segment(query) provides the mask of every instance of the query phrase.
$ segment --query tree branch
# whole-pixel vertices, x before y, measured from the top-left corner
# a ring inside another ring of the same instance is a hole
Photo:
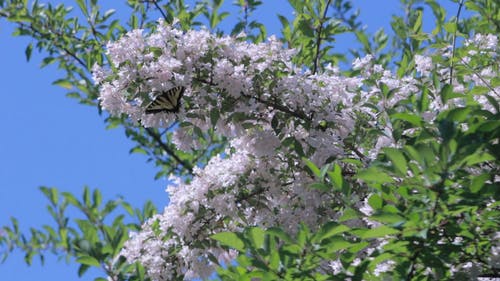
[[[457,13],[455,23],[455,29],[453,37],[452,48],[452,53],[450,61],[450,73],[449,84],[452,85],[453,73],[454,66],[454,62],[453,61],[455,56],[456,42],[457,33],[458,27],[458,23],[462,7],[465,0],[461,0],[460,4],[459,2],[459,7]]]
[[[323,23],[325,19],[327,14],[328,8],[332,0],[328,0],[324,11],[323,14],[322,18],[321,18],[319,27],[317,29],[316,49],[316,55],[314,59],[313,67],[312,72],[314,75],[317,72],[319,63],[321,46],[321,35],[323,28]]]
[[[156,0],[151,1],[153,2],[154,6],[158,9],[162,16],[165,20],[166,21],[168,21],[167,16],[162,9],[158,4]]]
[[[146,131],[158,144],[167,154],[173,158],[182,166],[186,169],[187,169],[190,174],[193,174],[193,167],[188,163],[179,158],[171,148],[170,148],[162,141],[161,136],[151,129],[149,128],[145,128]]]
[[[63,38],[65,35],[58,33],[55,31],[47,27],[47,29],[51,32],[49,33],[45,33],[40,30],[36,29],[33,25],[33,24],[28,25],[24,23],[20,22],[19,23],[20,27],[32,31],[34,35],[37,33],[41,40],[42,39],[55,35],[60,38]],[[77,57],[77,55],[69,50],[65,47],[60,45],[57,41],[53,40],[55,41],[51,41],[55,46],[61,50],[62,50],[72,58],[85,69],[88,71],[89,69],[87,65],[84,61]],[[79,38],[72,37],[76,40],[82,42],[84,41]]]
[[[281,111],[299,119],[310,122],[312,121],[310,117],[309,117],[304,113],[300,111],[294,111],[285,106],[276,103],[271,101],[265,100],[259,97],[251,96],[241,93],[242,96],[250,99],[254,99],[259,102],[274,109]],[[193,79],[199,82],[204,83],[211,86],[217,86],[217,84],[213,82],[198,78],[193,77]]]

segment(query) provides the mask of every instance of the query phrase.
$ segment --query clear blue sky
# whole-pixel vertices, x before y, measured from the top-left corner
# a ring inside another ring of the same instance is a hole
[[[0,112],[0,118],[3,122],[0,137],[0,225],[10,224],[9,218],[13,216],[19,219],[23,230],[52,223],[49,215],[45,208],[47,202],[39,190],[39,186],[52,186],[64,191],[68,191],[80,196],[85,185],[102,190],[105,199],[111,199],[120,194],[135,207],[139,207],[147,200],[152,200],[161,209],[167,202],[165,179],[153,180],[157,169],[150,163],[146,163],[146,156],[127,153],[133,145],[125,136],[122,129],[106,130],[103,118],[98,115],[96,108],[78,104],[76,100],[65,97],[66,90],[50,84],[62,74],[53,66],[43,69],[39,68],[42,57],[34,50],[31,62],[26,62],[24,50],[30,39],[25,37],[12,37],[13,25],[0,20],[0,77],[2,108]],[[94,275],[85,275],[82,279],[78,278],[76,264],[67,264],[48,254],[45,266],[41,266],[37,259],[31,267],[26,266],[20,253],[14,252],[0,268],[0,281],[17,281],[46,280],[56,281],[81,280],[93,280]],[[390,15],[398,11],[400,1],[392,0],[379,1],[367,0],[353,0],[354,4],[361,9],[361,15],[370,32],[382,27],[389,29]],[[265,10],[256,14],[259,20],[266,23],[270,34],[279,32],[278,20],[272,15],[278,12],[291,17],[290,10],[283,0],[277,1],[266,1]],[[443,1],[453,14],[455,10],[449,1]],[[346,48],[353,42],[338,42]],[[62,1],[51,1],[58,4]]]

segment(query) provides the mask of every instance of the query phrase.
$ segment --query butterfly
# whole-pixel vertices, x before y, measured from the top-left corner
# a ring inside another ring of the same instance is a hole
[[[175,113],[179,111],[180,105],[180,100],[184,94],[185,88],[182,86],[177,86],[166,91],[162,91],[161,94],[156,97],[150,104],[146,106],[145,113],[148,114],[161,113],[159,112]]]

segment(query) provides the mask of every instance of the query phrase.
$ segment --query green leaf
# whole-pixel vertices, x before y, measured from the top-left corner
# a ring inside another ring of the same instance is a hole
[[[470,112],[471,114],[471,108],[469,107],[466,107],[462,108],[455,108],[449,111],[447,115],[448,119],[450,119],[453,121],[459,122],[463,122],[468,119]]]
[[[280,253],[277,251],[272,251],[270,255],[269,262],[269,268],[275,271],[278,271],[280,264],[281,266],[280,257]]]
[[[401,120],[406,121],[417,127],[420,127],[422,123],[422,118],[419,116],[414,114],[404,113],[394,113],[396,114],[392,114],[391,117],[394,120]]]
[[[283,15],[278,15],[278,17],[282,25],[281,33],[286,41],[290,41],[291,39],[291,30],[290,25],[286,17],[282,16]]]
[[[86,1],[84,0],[76,0],[77,3],[80,9],[85,16],[88,16],[88,9],[86,3]]]
[[[449,84],[445,84],[441,90],[439,94],[444,105],[445,104],[447,103],[449,99],[459,96],[460,95],[453,94],[453,87]]]
[[[402,58],[400,62],[398,62],[399,67],[397,71],[397,77],[401,78],[402,77],[404,76],[408,69],[409,65],[409,60],[410,60],[407,54],[405,53]]]
[[[372,166],[367,169],[360,171],[356,176],[356,178],[360,179],[368,183],[390,183],[394,182],[394,179],[386,173],[377,168]]]
[[[210,236],[213,239],[218,241],[223,245],[233,248],[241,252],[245,252],[245,245],[243,241],[236,233],[228,232],[220,232]]]
[[[367,36],[366,33],[359,31],[358,30],[355,34],[358,40],[358,42],[360,42],[366,50],[369,50],[370,48],[370,44]]]
[[[121,202],[121,206],[126,210],[129,215],[132,215],[134,213],[133,208],[130,204],[125,202]],[[143,206],[143,210],[147,211],[151,204],[152,204],[149,200],[147,203],[146,201],[144,208]]]
[[[372,229],[364,230],[356,230],[352,232],[357,235],[361,238],[363,239],[378,238],[387,237],[385,236],[394,235],[400,233],[400,231],[399,230],[382,225],[382,226],[377,227]]]
[[[255,248],[262,248],[264,244],[265,238],[265,234],[266,234],[264,230],[258,227],[252,227],[247,230],[248,231],[248,235],[247,236],[252,243],[252,246]]]
[[[469,93],[475,95],[482,95],[488,93],[490,90],[491,89],[485,86],[474,86]]]
[[[449,22],[444,24],[444,28],[447,32],[452,34],[456,32],[457,28],[457,26],[455,22]]]
[[[100,267],[101,266],[99,262],[96,258],[89,256],[79,256],[76,261],[79,263],[90,266]]]
[[[279,238],[285,242],[290,244],[294,243],[293,239],[291,238],[289,234],[284,231],[280,228],[274,227],[268,228],[266,232],[270,235],[272,235]]]
[[[214,109],[210,111],[210,119],[212,126],[214,126],[215,127],[220,117],[219,111],[215,109]]]
[[[344,186],[344,182],[345,183],[342,175],[342,171],[341,167],[337,164],[335,164],[332,170],[332,171],[327,172],[329,178],[333,184],[336,190],[342,190]]]
[[[41,65],[41,67],[44,67],[53,63],[58,59],[51,57],[47,57],[43,59]]]
[[[484,122],[479,126],[478,131],[481,132],[489,132],[500,131],[500,120],[489,120]]]
[[[60,238],[61,242],[60,243],[66,248],[71,248],[69,247],[68,238],[68,229],[66,228],[60,228],[59,231]]]
[[[430,93],[430,92],[428,87],[424,87],[420,96],[418,99],[418,103],[417,104],[419,112],[424,112],[428,110],[429,109],[430,101],[429,97]]]
[[[481,163],[495,160],[495,157],[487,153],[475,153],[465,157],[465,158],[462,162],[462,163],[466,163],[467,166],[472,166]]]
[[[55,188],[40,187],[40,189],[44,194],[50,201],[52,205],[57,205],[59,200],[59,194],[57,189]]]
[[[322,240],[327,239],[337,234],[345,232],[351,230],[348,226],[334,222],[328,222],[321,227],[314,236],[313,239],[315,241],[321,242]]]
[[[25,50],[25,51],[26,60],[28,61],[30,60],[33,48],[33,47],[32,43],[29,43]]]
[[[306,158],[303,158],[303,160],[308,168],[311,170],[316,177],[320,177],[321,172],[320,170],[313,162]]]
[[[67,202],[71,205],[75,206],[76,207],[81,208],[81,205],[79,201],[71,193],[67,192],[62,192],[62,194]]]
[[[362,241],[358,243],[351,243],[350,247],[349,248],[349,252],[352,253],[357,254],[363,249],[369,245],[370,245],[370,243],[366,241]]]
[[[143,266],[138,262],[136,262],[135,266],[135,270],[137,274],[137,275],[139,278],[139,280],[144,280],[145,272],[145,270]]]
[[[102,201],[102,196],[99,190],[97,189],[96,188],[93,192],[92,197],[93,195],[93,207],[97,207],[101,205]]]
[[[423,12],[421,10],[417,10],[417,18],[413,26],[413,32],[415,33],[419,33],[421,31],[422,23]]]
[[[78,271],[78,275],[79,277],[83,276],[83,274],[91,267],[85,264],[81,264],[79,267]]]
[[[301,223],[297,235],[297,242],[300,247],[305,247],[305,245],[308,239],[310,232],[309,228],[305,225],[306,224]]]
[[[328,184],[320,183],[313,183],[309,185],[310,188],[322,191],[326,191],[330,190],[330,186],[326,185]]]
[[[85,206],[90,207],[91,207],[91,200],[90,191],[88,187],[87,186],[84,188],[83,197],[83,201],[85,205]]]
[[[374,209],[376,210],[381,209],[383,205],[383,201],[381,197],[380,196],[376,194],[372,194],[369,198],[368,201],[369,205]]]
[[[401,175],[406,175],[408,169],[407,162],[402,152],[395,148],[390,148],[388,147],[383,149],[383,150],[388,158],[390,159],[394,166]]]
[[[406,221],[405,218],[402,217],[396,214],[383,212],[385,213],[378,213],[374,215],[370,216],[370,220],[374,220],[382,223],[389,224],[394,224],[398,225]]]
[[[339,219],[338,221],[341,222],[359,218],[359,216],[357,212],[350,208],[346,208],[348,209],[345,209],[342,215]]]
[[[335,253],[339,251],[339,250],[343,250],[351,247],[355,244],[339,236],[335,236],[333,237],[329,237],[331,238],[324,240],[328,242],[322,246],[322,248],[327,250],[326,251],[330,253]]]
[[[481,174],[481,175],[473,177],[473,178],[471,181],[470,187],[471,192],[476,193],[480,191],[483,187],[486,180],[487,181],[490,177],[490,175],[488,174]]]
[[[139,154],[148,155],[148,151],[145,149],[141,147],[138,146],[133,148],[129,151],[130,154],[135,153]]]
[[[298,28],[306,37],[310,37],[310,38],[314,37],[314,32],[312,28],[311,27],[310,21],[305,19],[300,19],[299,22]]]

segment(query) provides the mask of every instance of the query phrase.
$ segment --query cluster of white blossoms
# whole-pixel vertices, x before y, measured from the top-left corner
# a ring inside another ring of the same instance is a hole
[[[182,150],[198,149],[199,144],[193,136],[193,128],[203,131],[211,129],[230,140],[226,152],[210,160],[205,167],[195,168],[193,180],[185,184],[181,178],[171,178],[175,184],[167,188],[171,201],[163,212],[148,221],[140,232],[132,234],[121,253],[131,262],[139,261],[153,280],[171,280],[180,276],[187,279],[210,276],[215,267],[210,258],[231,262],[236,253],[223,250],[207,237],[221,231],[236,231],[248,226],[279,226],[292,233],[301,221],[314,229],[323,223],[338,217],[332,206],[339,203],[333,195],[307,187],[315,180],[304,168],[301,158],[305,155],[319,167],[336,158],[347,157],[354,158],[366,163],[375,157],[381,147],[397,145],[392,138],[392,127],[385,111],[396,107],[400,101],[419,91],[419,81],[410,77],[402,78],[374,63],[371,56],[355,61],[355,65],[365,76],[347,77],[340,75],[338,69],[330,67],[321,73],[312,73],[291,63],[294,50],[286,50],[278,40],[272,37],[265,43],[253,44],[236,37],[218,37],[205,30],[183,32],[161,22],[153,33],[144,35],[142,30],[134,30],[119,40],[108,45],[109,58],[115,67],[114,72],[98,67],[94,67],[94,78],[101,88],[99,99],[102,107],[114,115],[125,114],[146,127],[166,127],[175,122],[183,122],[174,134],[174,143]],[[179,112],[146,114],[145,109],[158,93],[178,86],[186,88]],[[362,83],[368,75],[377,75],[377,81],[385,84],[394,93],[389,97],[384,96],[377,82],[369,86]],[[359,140],[360,129],[378,129],[382,134]],[[425,73],[431,70],[428,60],[422,60],[418,68]],[[366,194],[353,194],[352,199],[362,204]]]

